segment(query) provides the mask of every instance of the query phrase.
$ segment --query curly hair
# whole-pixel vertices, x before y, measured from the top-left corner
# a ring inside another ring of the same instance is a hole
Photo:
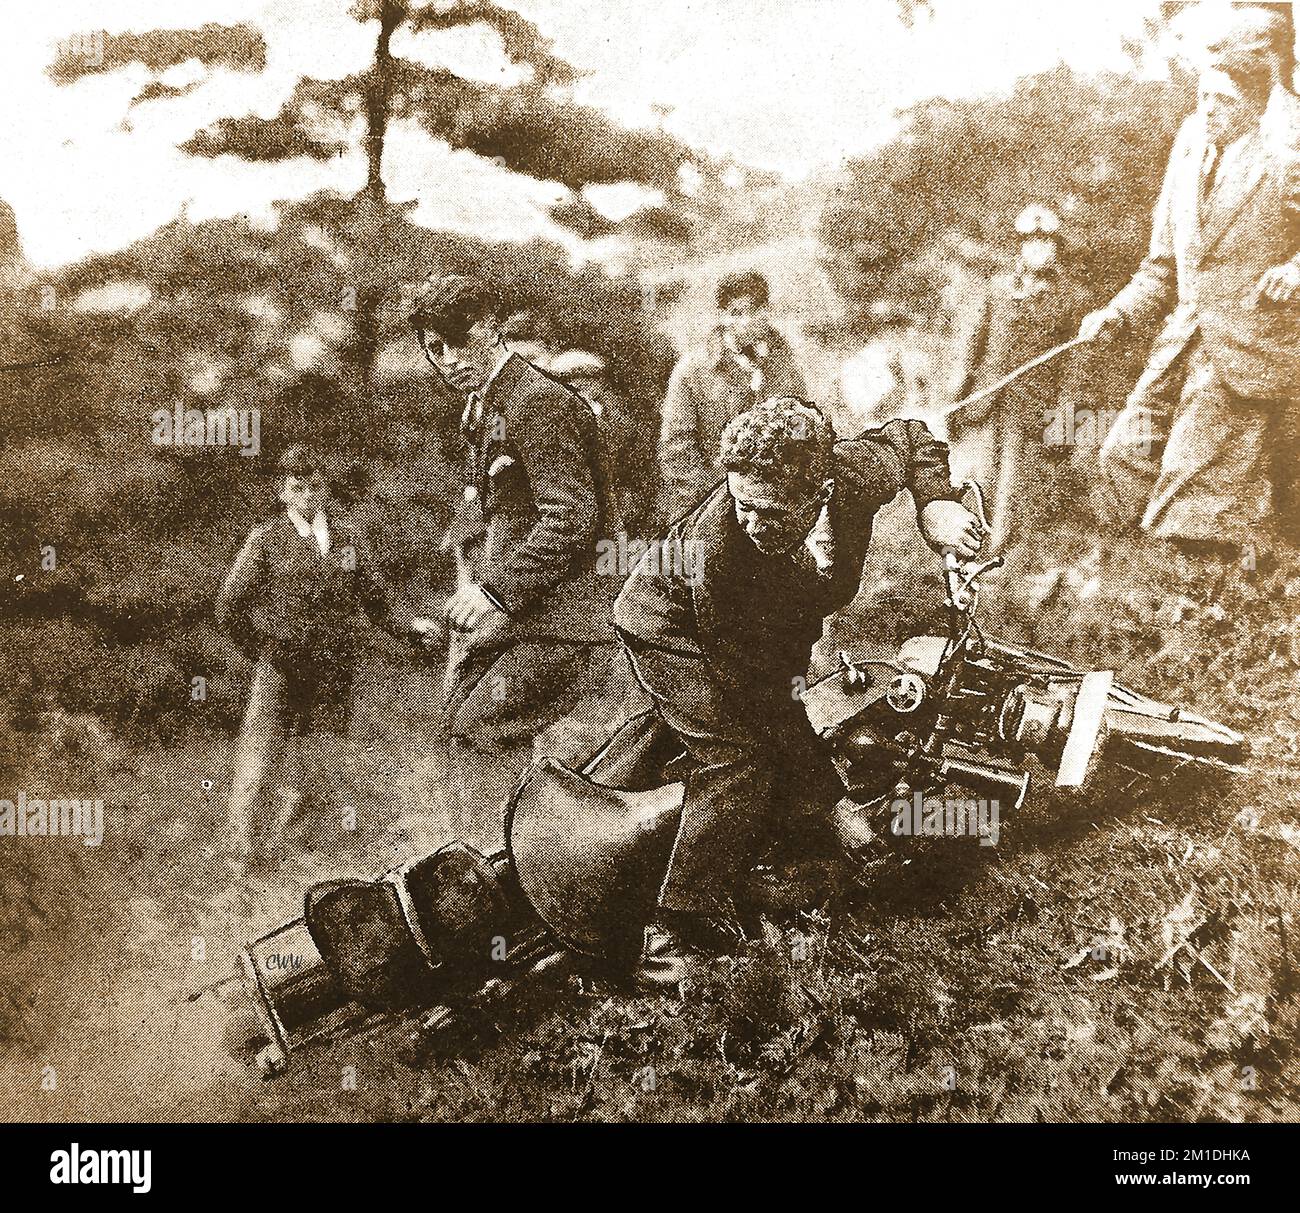
[[[831,424],[814,404],[794,397],[774,397],[743,412],[728,424],[721,437],[720,458],[723,469],[767,480],[795,479],[810,488],[820,485],[828,474],[835,435]]]

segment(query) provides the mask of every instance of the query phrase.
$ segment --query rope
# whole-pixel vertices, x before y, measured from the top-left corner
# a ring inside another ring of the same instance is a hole
[[[1050,349],[1018,367],[988,386],[946,407],[941,414],[946,417],[966,406],[996,393],[1027,372],[1040,366],[1061,354],[1079,345],[1087,343],[1088,339],[1081,336],[1075,337]]]

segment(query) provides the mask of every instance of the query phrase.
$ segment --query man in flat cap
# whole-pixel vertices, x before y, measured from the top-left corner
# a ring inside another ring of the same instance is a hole
[[[527,767],[533,737],[573,708],[585,693],[593,645],[612,642],[607,613],[613,587],[598,583],[596,545],[605,528],[609,507],[596,420],[589,406],[569,388],[511,351],[502,338],[500,304],[488,283],[455,274],[430,279],[417,294],[410,321],[434,370],[464,404],[462,427],[469,455],[465,496],[482,510],[482,526],[466,538],[464,580],[446,604],[446,619],[461,638],[449,662],[446,711],[456,779],[463,804],[489,805],[505,796]]]
[[[673,370],[663,407],[659,444],[659,463],[665,488],[667,513],[673,519],[689,509],[722,478],[718,463],[718,442],[727,424],[742,411],[771,396],[803,396],[805,383],[788,344],[768,320],[769,284],[761,273],[751,271],[724,277],[716,288],[717,320],[703,347],[684,356]]]
[[[948,435],[953,445],[953,462],[957,477],[973,476],[985,490],[991,522],[990,550],[1002,551],[1017,516],[1023,521],[1030,512],[1016,505],[1023,493],[1041,480],[1046,469],[1042,459],[1049,449],[1048,418],[1070,410],[1080,395],[1083,365],[1076,353],[1068,353],[1020,377],[1006,387],[957,410],[948,418]],[[980,320],[970,337],[966,379],[956,388],[959,400],[993,384],[1012,371],[1073,336],[1088,305],[1084,293],[1062,271],[1060,219],[1049,207],[1033,202],[1019,211],[1014,226],[1019,248],[1014,268],[993,278]],[[1050,453],[1064,453],[1058,445]]]
[[[1211,555],[1234,561],[1270,515],[1294,535],[1297,519],[1290,463],[1294,461],[1295,413],[1300,395],[1300,106],[1293,92],[1294,33],[1288,13],[1269,6],[1238,5],[1211,45],[1196,112],[1184,122],[1175,143],[1155,213],[1149,254],[1127,286],[1107,306],[1083,319],[1080,334],[1101,341],[1147,322],[1164,320],[1145,370],[1103,444],[1104,504],[1111,521],[1172,542],[1195,560]]]

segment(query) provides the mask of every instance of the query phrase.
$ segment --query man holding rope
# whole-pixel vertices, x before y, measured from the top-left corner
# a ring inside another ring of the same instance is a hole
[[[1293,470],[1300,369],[1300,103],[1293,92],[1294,30],[1289,15],[1268,6],[1242,6],[1209,49],[1209,65],[1201,77],[1199,109],[1184,124],[1175,142],[1155,215],[1149,254],[1129,284],[1105,307],[1083,318],[1079,336],[1105,342],[1127,329],[1164,318],[1144,372],[1102,447],[1103,506],[1109,522],[1171,541],[1186,554],[1236,560],[1272,511],[1281,531],[1294,542],[1299,531]]]

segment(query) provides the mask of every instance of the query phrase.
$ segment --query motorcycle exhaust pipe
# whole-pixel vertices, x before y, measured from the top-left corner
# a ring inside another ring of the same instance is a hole
[[[986,799],[997,800],[1000,805],[1017,811],[1028,797],[1031,779],[1029,773],[1008,769],[975,759],[947,756],[939,763],[939,775],[945,781],[960,785]]]

